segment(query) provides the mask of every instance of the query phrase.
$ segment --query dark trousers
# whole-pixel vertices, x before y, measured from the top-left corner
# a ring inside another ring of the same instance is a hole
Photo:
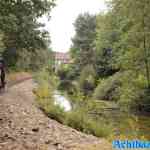
[[[5,72],[2,68],[1,73],[1,88],[5,88]]]

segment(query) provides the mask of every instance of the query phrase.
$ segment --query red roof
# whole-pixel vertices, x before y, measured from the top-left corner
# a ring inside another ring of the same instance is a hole
[[[54,53],[55,60],[59,60],[65,63],[69,63],[70,59],[70,57],[69,53],[55,52]]]

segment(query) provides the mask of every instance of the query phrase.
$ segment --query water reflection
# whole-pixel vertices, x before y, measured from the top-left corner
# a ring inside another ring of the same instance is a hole
[[[54,96],[55,104],[56,104],[60,105],[63,109],[64,108],[65,111],[70,111],[72,109],[71,105],[69,101],[66,97],[62,95],[57,91],[54,92]]]

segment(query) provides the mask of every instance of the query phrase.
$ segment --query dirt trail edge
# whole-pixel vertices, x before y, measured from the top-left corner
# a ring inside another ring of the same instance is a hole
[[[8,89],[6,93],[0,95],[0,150],[111,150],[111,146],[105,140],[96,138],[96,137],[84,134],[66,126],[62,125],[55,121],[50,119],[46,116],[44,114],[37,106],[34,95],[33,95],[32,91],[36,86],[32,79],[29,79],[15,85]]]

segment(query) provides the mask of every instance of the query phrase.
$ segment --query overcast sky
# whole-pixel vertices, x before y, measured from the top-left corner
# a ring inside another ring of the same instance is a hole
[[[106,0],[57,0],[57,6],[52,10],[51,15],[51,19],[49,22],[44,19],[43,20],[46,24],[46,29],[50,32],[51,38],[52,43],[51,46],[54,51],[59,51],[64,52],[68,51],[71,45],[71,38],[73,37],[74,33],[74,29],[73,24],[75,20],[80,13],[88,12],[92,14],[95,14],[106,9],[106,6],[104,2]]]

